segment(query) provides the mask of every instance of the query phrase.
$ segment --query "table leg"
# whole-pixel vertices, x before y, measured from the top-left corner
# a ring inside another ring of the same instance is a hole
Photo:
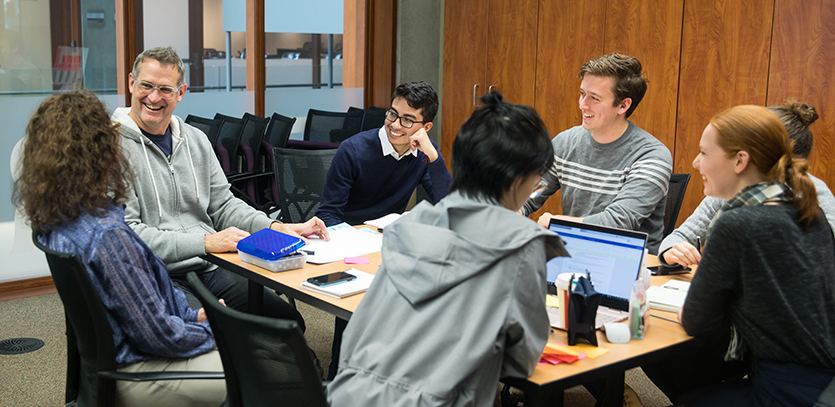
[[[553,390],[546,390],[541,388],[537,391],[524,391],[524,407],[563,407],[564,403],[564,393],[563,389]]]
[[[253,281],[249,279],[248,286],[248,307],[249,313],[256,315],[263,315],[264,290],[265,290],[264,286]]]
[[[623,402],[625,371],[621,371],[606,378],[606,382],[603,402],[601,406],[608,407],[623,407]]]

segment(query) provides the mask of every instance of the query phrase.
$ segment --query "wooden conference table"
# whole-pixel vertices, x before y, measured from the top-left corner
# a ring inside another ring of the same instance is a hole
[[[692,345],[692,338],[685,333],[679,324],[656,318],[650,318],[646,339],[632,340],[626,344],[612,344],[607,341],[604,333],[598,332],[598,346],[610,349],[607,353],[594,359],[589,358],[569,364],[539,365],[528,379],[505,378],[501,381],[525,391],[525,407],[542,406],[562,406],[564,389],[605,378],[607,384],[606,389],[605,405],[622,406],[624,374],[627,369],[661,360]],[[381,262],[381,252],[361,256],[368,258],[371,264],[346,264],[342,261],[319,265],[307,264],[304,268],[276,273],[241,261],[237,253],[214,253],[203,256],[204,259],[249,279],[250,294],[261,293],[265,286],[347,320],[356,309],[364,294],[338,299],[301,288],[301,283],[308,278],[353,268],[374,274]],[[670,279],[689,281],[691,274],[672,276],[652,276],[652,285],[660,285]],[[263,295],[249,295],[250,309],[257,312],[263,308]],[[554,330],[549,341],[567,343],[566,331]],[[677,321],[675,313],[653,310],[649,313]],[[657,265],[657,259],[651,256],[648,266]]]

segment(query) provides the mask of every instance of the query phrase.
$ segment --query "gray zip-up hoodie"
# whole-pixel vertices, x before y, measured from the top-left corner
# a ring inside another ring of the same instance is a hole
[[[199,130],[183,122],[181,118],[172,115],[170,126],[172,131],[172,154],[169,161],[155,144],[141,133],[140,129],[128,115],[130,108],[118,108],[110,118],[121,125],[122,149],[129,161],[136,177],[125,208],[125,221],[165,263],[171,275],[182,275],[189,271],[207,271],[217,267],[196,257],[205,254],[203,236],[234,226],[251,233],[269,227],[273,220],[232,195],[229,185],[206,135]]]
[[[499,377],[529,377],[536,365],[549,335],[549,322],[545,307],[546,283],[546,261],[558,255],[567,255],[558,236],[528,219],[493,203],[472,200],[454,192],[434,206],[425,202],[386,228],[383,241],[382,266],[344,332],[338,374],[326,390],[331,407],[348,406],[492,406]]]

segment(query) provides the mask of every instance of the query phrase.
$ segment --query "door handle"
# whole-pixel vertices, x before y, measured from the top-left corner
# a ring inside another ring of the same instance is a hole
[[[474,108],[477,108],[476,101],[476,95],[477,89],[479,85],[477,84],[475,84],[473,88],[473,92],[472,103]]]

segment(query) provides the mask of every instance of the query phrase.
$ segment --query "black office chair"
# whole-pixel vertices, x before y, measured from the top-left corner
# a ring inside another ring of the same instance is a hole
[[[264,173],[257,161],[269,119],[247,113],[245,113],[242,118],[243,122],[238,149],[238,155],[240,166],[237,174],[228,175],[227,178],[241,193],[245,194],[248,200],[256,204],[256,208],[260,208],[266,201],[260,194],[256,192],[256,180],[251,177]],[[244,176],[250,179],[242,181],[237,181]]]
[[[291,406],[302,406],[327,407],[323,383],[314,364],[313,358],[297,322],[271,318],[243,313],[221,305],[218,300],[203,284],[194,272],[189,272],[186,278],[203,306],[215,336],[226,376],[227,402],[230,407]]]
[[[243,172],[252,172],[257,170],[256,157],[261,148],[261,143],[264,139],[266,129],[269,123],[269,119],[247,113],[243,114],[243,125],[241,133],[239,154],[243,159]]]
[[[364,115],[361,131],[365,131],[373,129],[378,129],[384,125],[387,119],[385,119],[388,109],[381,108],[374,106],[370,106],[365,112],[365,117]]]
[[[275,148],[273,152],[275,165],[275,178],[281,212],[281,219],[286,223],[299,223],[304,222],[314,215],[319,206],[329,166],[337,150],[308,150]]]
[[[691,175],[688,173],[683,174],[672,174],[670,179],[668,191],[666,199],[666,204],[664,216],[664,230],[663,237],[667,236],[675,229],[678,215]]]
[[[273,148],[287,148],[287,143],[291,134],[292,129],[296,121],[296,117],[289,117],[281,115],[277,113],[273,113],[266,131],[265,137],[259,153],[262,171],[271,175],[257,179],[257,190],[262,192],[270,200],[261,208],[268,214],[278,210],[278,192],[275,186],[275,167],[273,159]]]
[[[209,141],[212,146],[216,144],[220,129],[221,121],[218,120],[205,118],[193,115],[188,115],[184,122],[199,129],[207,136]]]
[[[362,124],[363,111],[339,112],[333,112],[310,109],[308,113],[305,125],[304,140],[309,141],[332,142],[339,142],[359,132],[361,128]]]
[[[243,127],[243,119],[232,117],[217,113],[214,118],[216,120],[221,120],[221,125],[217,142],[215,148],[220,160],[222,168],[227,175],[231,175],[238,172],[237,157],[241,134]]]
[[[268,126],[264,140],[272,146],[269,150],[270,155],[273,147],[285,148],[291,134],[292,129],[296,121],[296,117],[289,117],[281,115],[277,113],[273,113]]]
[[[224,372],[193,372],[171,371],[127,373],[117,371],[112,330],[107,319],[106,312],[99,295],[90,279],[85,266],[72,254],[54,251],[41,244],[38,239],[39,231],[33,229],[33,242],[36,247],[45,253],[54,282],[64,307],[66,316],[68,360],[67,365],[66,402],[81,406],[114,406],[116,399],[116,381],[148,381],[194,379],[224,379]]]

